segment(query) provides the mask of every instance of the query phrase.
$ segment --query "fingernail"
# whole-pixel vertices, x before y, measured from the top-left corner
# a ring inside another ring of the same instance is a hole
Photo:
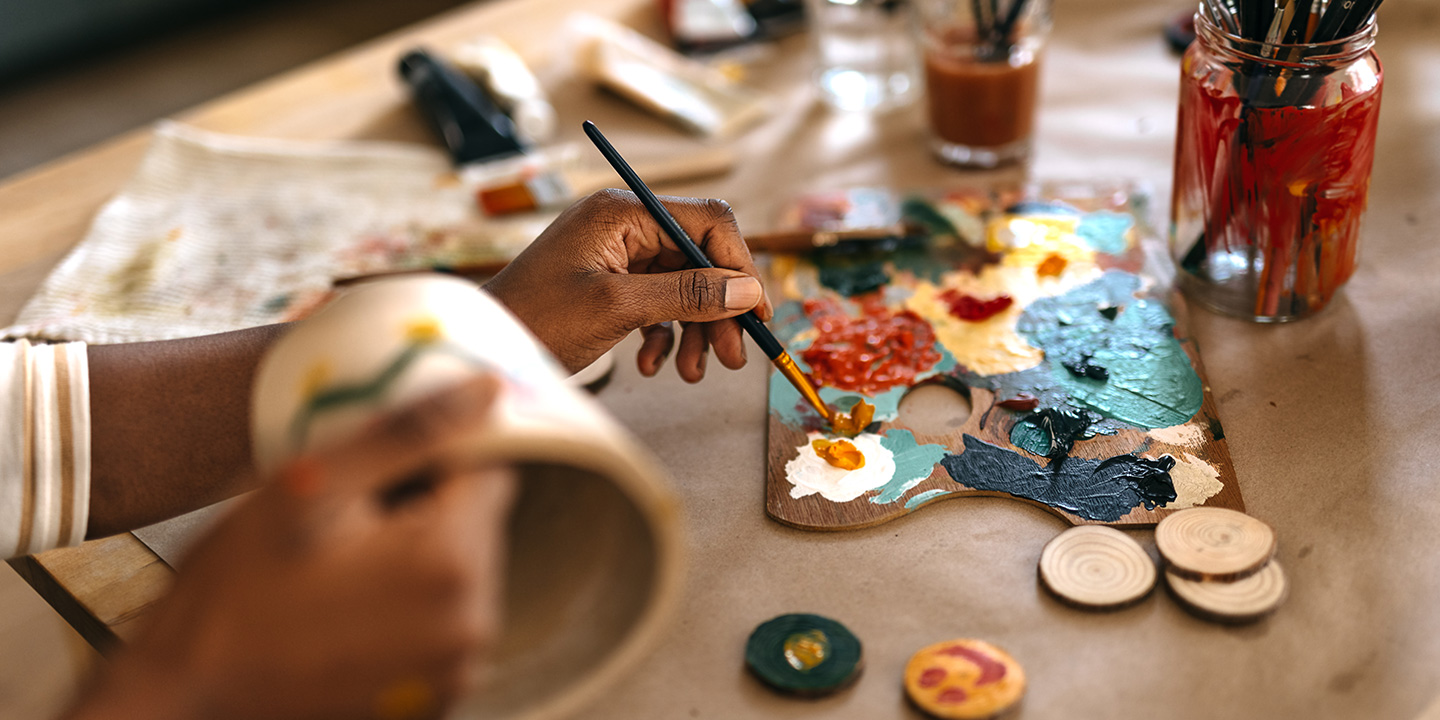
[[[762,290],[760,282],[752,277],[741,277],[727,280],[725,286],[725,307],[729,310],[747,310],[756,306],[762,298]]]

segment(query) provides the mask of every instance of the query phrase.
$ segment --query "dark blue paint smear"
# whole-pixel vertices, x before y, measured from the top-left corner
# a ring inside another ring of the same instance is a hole
[[[940,461],[955,482],[973,489],[1002,492],[1068,511],[1089,521],[1114,522],[1141,505],[1150,510],[1173,501],[1177,498],[1169,472],[1176,463],[1169,455],[1154,460],[1126,454],[1103,460],[1064,458],[1044,467],[1013,451],[998,447],[966,435],[964,453],[946,456]]]

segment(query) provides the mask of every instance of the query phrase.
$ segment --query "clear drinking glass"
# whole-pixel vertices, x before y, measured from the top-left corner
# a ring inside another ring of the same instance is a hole
[[[918,57],[908,34],[909,12],[905,0],[807,0],[808,21],[814,60],[814,77],[826,102],[840,110],[882,110],[908,104],[918,96]]]
[[[923,56],[931,148],[942,161],[963,166],[988,168],[1029,157],[1038,97],[1040,59],[1051,25],[1051,0],[1009,0],[1008,4],[993,0],[916,0],[916,33]]]
[[[1219,312],[1263,322],[1280,322],[1304,317],[1323,308],[1355,269],[1359,224],[1367,201],[1383,79],[1380,62],[1372,49],[1376,33],[1374,21],[1350,37],[1319,44],[1268,44],[1228,34],[1202,13],[1196,16],[1197,39],[1183,57],[1170,230],[1171,250],[1179,266],[1178,282],[1190,298]]]

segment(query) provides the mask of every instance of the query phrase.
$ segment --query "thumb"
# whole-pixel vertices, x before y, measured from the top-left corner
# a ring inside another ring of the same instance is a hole
[[[624,299],[618,306],[631,309],[630,316],[625,319],[632,329],[669,321],[709,322],[733,317],[756,307],[764,298],[763,288],[758,279],[739,271],[720,269],[692,269],[665,273],[639,274],[617,274],[608,276],[615,285],[613,296]]]

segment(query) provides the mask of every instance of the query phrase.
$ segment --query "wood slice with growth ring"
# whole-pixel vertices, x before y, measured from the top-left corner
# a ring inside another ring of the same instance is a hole
[[[904,683],[907,695],[916,706],[930,715],[947,720],[986,720],[999,717],[1017,705],[1026,690],[1026,680],[1023,667],[1003,650],[987,642],[971,639],[956,639],[927,646],[916,652],[907,663],[904,674]]]
[[[812,697],[828,694],[842,689],[855,681],[862,669],[862,647],[860,641],[844,626],[835,620],[812,614],[787,614],[772,619],[758,626],[748,638],[745,655],[747,666],[764,683],[784,693]]]
[[[1199,581],[1186,578],[1171,571],[1166,572],[1167,584],[1173,596],[1188,610],[1206,619],[1229,623],[1240,623],[1258,620],[1272,613],[1284,600],[1288,591],[1288,581],[1278,561],[1272,561],[1258,572],[1239,580],[1231,581]]]
[[[1169,565],[1169,570],[1181,576],[1197,580],[1237,580],[1258,571],[1270,560],[1276,549],[1275,533],[1267,524],[1243,513],[1223,508],[1201,507],[1183,510],[1167,516],[1157,524],[1155,538],[1160,554]]]
[[[1158,576],[1154,562],[1146,551],[1133,539],[1114,529],[1101,526],[1078,526],[1065,531],[1047,543],[1041,555],[1038,571],[1043,585],[1062,602],[1086,609],[1107,610],[1129,606],[1145,598],[1154,588]]]

